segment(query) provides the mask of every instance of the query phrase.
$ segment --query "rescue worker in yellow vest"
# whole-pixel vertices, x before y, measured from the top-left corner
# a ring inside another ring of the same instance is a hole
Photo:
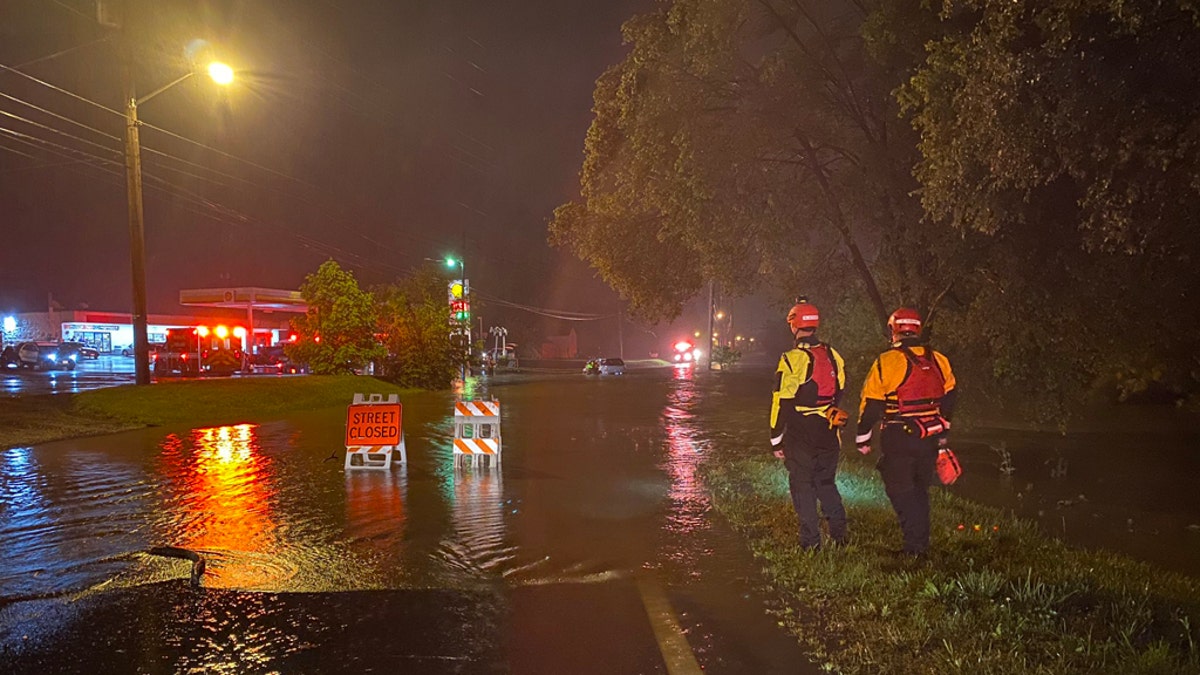
[[[827,522],[829,538],[836,545],[845,544],[847,536],[846,514],[835,481],[840,446],[838,428],[846,423],[847,414],[837,407],[845,386],[844,361],[836,350],[818,340],[815,334],[820,322],[818,309],[801,299],[788,313],[787,320],[795,339],[794,348],[782,354],[776,373],[770,418],[772,451],[775,457],[783,460],[788,471],[790,492],[799,523],[799,543],[804,550],[818,550],[821,540],[818,500]]]
[[[857,449],[862,455],[870,454],[873,431],[881,423],[882,456],[878,465],[886,492],[897,515],[903,537],[902,554],[924,558],[930,545],[930,511],[928,489],[934,478],[939,447],[944,447],[957,395],[955,377],[946,356],[923,344],[921,315],[914,309],[899,308],[889,318],[892,346],[878,357],[869,370],[863,387],[856,441]]]

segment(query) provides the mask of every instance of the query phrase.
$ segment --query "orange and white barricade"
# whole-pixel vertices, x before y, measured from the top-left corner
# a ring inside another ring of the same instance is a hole
[[[455,465],[458,466],[469,461],[473,464],[484,462],[499,464],[501,460],[502,445],[500,429],[500,401],[490,401],[460,401],[455,403],[453,456]]]
[[[402,434],[399,444],[394,446],[348,446],[344,469],[391,469],[394,454],[398,454],[400,463],[407,463],[405,441]]]
[[[406,447],[401,424],[401,408],[397,394],[391,394],[385,399],[379,394],[364,395],[356,393],[347,412],[345,469],[377,469],[390,470],[394,454],[398,451],[400,463],[407,463]]]

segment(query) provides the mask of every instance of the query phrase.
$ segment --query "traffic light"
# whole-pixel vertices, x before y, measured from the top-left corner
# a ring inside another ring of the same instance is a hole
[[[451,315],[451,321],[455,323],[465,323],[470,319],[469,304],[467,297],[469,290],[467,280],[451,280],[448,285],[448,301],[450,305]]]

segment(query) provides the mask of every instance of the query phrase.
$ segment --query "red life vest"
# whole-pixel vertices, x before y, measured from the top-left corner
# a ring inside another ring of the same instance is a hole
[[[830,355],[828,347],[823,342],[810,347],[801,347],[809,354],[809,380],[817,384],[817,391],[815,405],[818,407],[828,405],[833,403],[838,392],[838,373],[836,364]]]
[[[945,378],[930,348],[924,347],[924,354],[918,356],[909,347],[898,347],[908,361],[908,368],[904,379],[896,390],[897,406],[896,415],[907,417],[940,413],[940,402],[945,393]]]

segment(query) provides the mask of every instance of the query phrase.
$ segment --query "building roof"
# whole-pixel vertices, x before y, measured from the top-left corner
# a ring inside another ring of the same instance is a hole
[[[180,304],[193,307],[207,307],[268,310],[302,313],[307,312],[307,306],[300,292],[290,290],[255,287],[238,287],[232,288],[185,289],[180,291]]]

